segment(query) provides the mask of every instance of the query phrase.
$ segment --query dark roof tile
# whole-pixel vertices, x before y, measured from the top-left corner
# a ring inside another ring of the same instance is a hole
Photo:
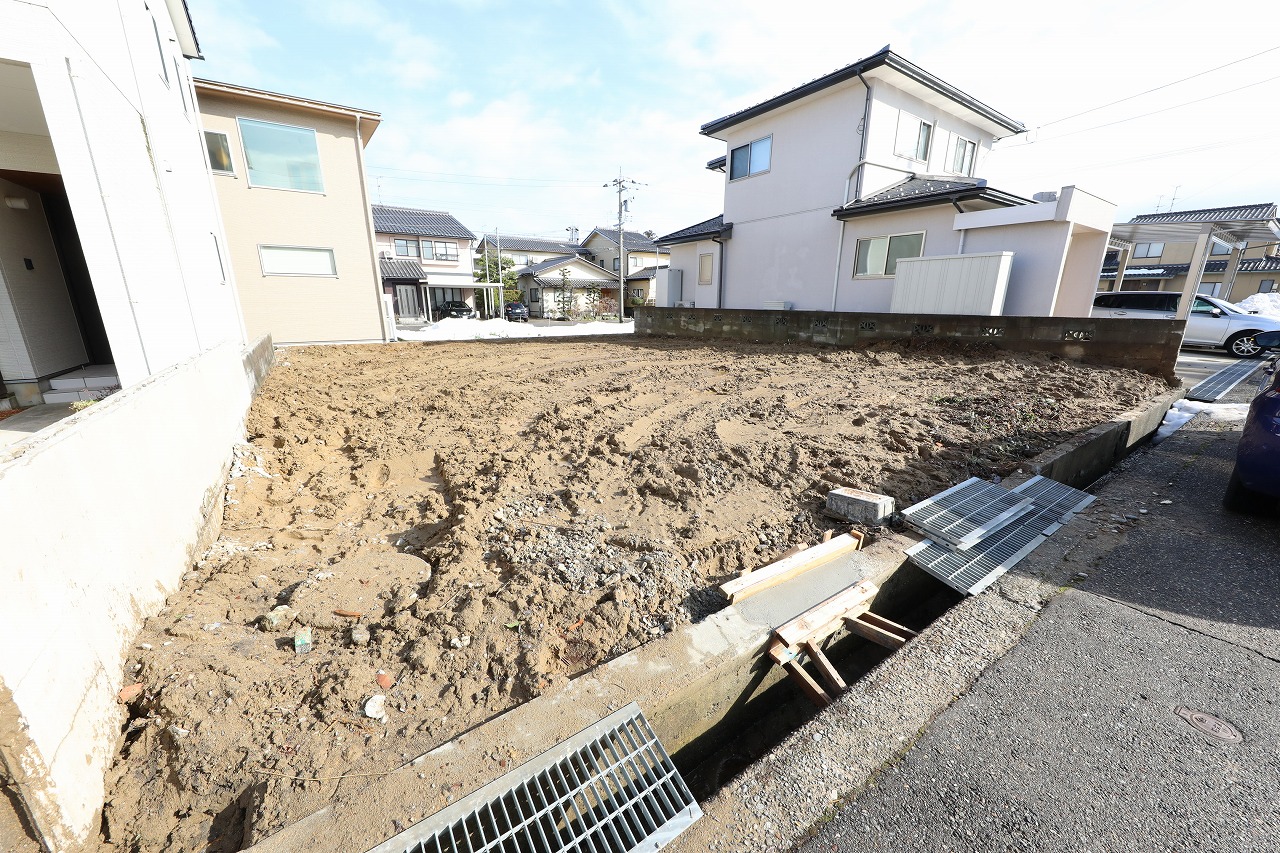
[[[1192,223],[1203,222],[1255,221],[1267,221],[1277,219],[1277,205],[1273,203],[1257,204],[1205,209],[1146,214],[1133,217],[1129,222],[1136,224]]]
[[[655,239],[655,243],[662,245],[694,241],[700,239],[707,239],[732,230],[732,223],[725,225],[722,214]]]
[[[376,231],[380,233],[441,237],[449,237],[474,241],[477,236],[447,212],[412,208],[377,205],[372,205],[372,211]]]
[[[420,280],[426,278],[426,273],[419,262],[413,260],[394,258],[379,258],[379,265],[382,279],[401,279]]]

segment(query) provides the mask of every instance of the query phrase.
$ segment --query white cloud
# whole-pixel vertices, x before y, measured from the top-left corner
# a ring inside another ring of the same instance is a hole
[[[193,15],[193,21],[203,54],[216,58],[220,77],[229,82],[261,81],[265,75],[259,65],[259,56],[262,52],[279,49],[279,42],[265,30],[243,0],[219,0],[201,4]],[[193,67],[198,76],[201,72],[200,65]]]

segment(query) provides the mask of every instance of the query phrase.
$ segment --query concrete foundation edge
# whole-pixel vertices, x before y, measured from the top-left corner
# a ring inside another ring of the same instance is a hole
[[[0,456],[0,516],[17,525],[32,546],[19,565],[11,565],[0,577],[0,769],[12,785],[41,844],[48,850],[75,851],[93,845],[103,798],[105,772],[115,753],[123,714],[116,700],[124,655],[146,618],[158,611],[196,555],[216,539],[221,520],[221,497],[234,443],[242,439],[244,418],[254,392],[273,364],[269,337],[245,351],[236,343],[227,343],[171,368],[4,449]]]

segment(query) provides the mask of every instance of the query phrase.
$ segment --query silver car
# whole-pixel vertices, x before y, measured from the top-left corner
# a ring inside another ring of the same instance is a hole
[[[1255,335],[1264,331],[1280,331],[1280,320],[1249,313],[1222,299],[1200,295],[1195,295],[1184,334],[1183,346],[1194,346],[1223,348],[1233,355],[1242,358],[1258,356],[1262,351],[1254,340]],[[1098,317],[1175,319],[1181,294],[1174,291],[1120,291],[1096,293],[1091,316]]]

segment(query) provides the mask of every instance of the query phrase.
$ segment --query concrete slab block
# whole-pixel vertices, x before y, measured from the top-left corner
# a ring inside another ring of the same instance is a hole
[[[891,497],[853,488],[841,487],[828,492],[826,503],[827,512],[848,521],[873,525],[881,524],[895,512],[895,500]]]

